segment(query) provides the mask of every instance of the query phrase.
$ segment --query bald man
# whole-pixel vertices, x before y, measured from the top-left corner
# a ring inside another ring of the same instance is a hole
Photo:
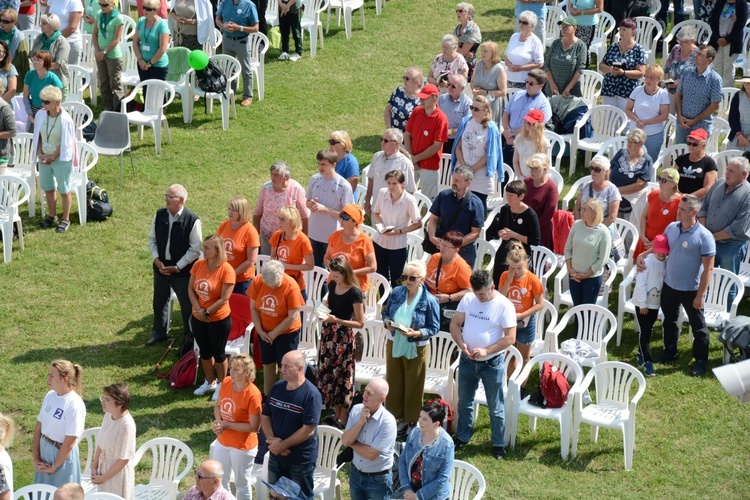
[[[389,390],[388,383],[383,379],[375,379],[368,384],[363,395],[363,403],[354,406],[350,413],[346,429],[342,438],[344,446],[351,446],[354,452],[349,483],[351,500],[389,500],[392,492],[392,473],[394,446],[397,434],[396,418],[383,406]]]
[[[216,460],[206,460],[195,470],[195,485],[185,495],[183,500],[206,500],[210,498],[212,500],[236,500],[234,496],[222,486],[222,480],[224,471],[220,462]]]
[[[54,493],[53,500],[84,500],[84,493],[83,489],[80,484],[74,483],[66,483],[59,487]]]

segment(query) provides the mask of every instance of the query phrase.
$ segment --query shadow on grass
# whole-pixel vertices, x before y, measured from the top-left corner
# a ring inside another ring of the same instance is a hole
[[[360,136],[352,140],[353,148],[357,150],[375,153],[376,152],[381,150],[381,145],[382,135],[378,134],[379,135]],[[369,157],[366,162],[368,165],[371,159]],[[362,166],[366,166],[363,161]]]

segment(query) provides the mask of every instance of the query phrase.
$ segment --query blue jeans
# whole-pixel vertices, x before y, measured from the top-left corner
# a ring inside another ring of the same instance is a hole
[[[647,136],[645,143],[645,147],[648,154],[651,158],[654,163],[659,155],[663,144],[664,136],[664,128],[661,131],[655,134]]]
[[[569,289],[574,306],[582,304],[596,304],[603,279],[602,275],[582,280],[579,282],[569,278]]]
[[[475,262],[477,257],[476,243],[471,243],[459,249],[459,254],[466,262],[469,266],[473,268]]]
[[[474,400],[480,379],[484,386],[489,409],[491,429],[491,440],[493,447],[504,447],[504,432],[505,428],[504,415],[504,397],[503,393],[504,363],[503,355],[498,355],[487,361],[476,361],[469,358],[465,354],[461,354],[459,366],[458,395],[458,422],[456,435],[462,442],[469,442],[473,434],[474,406]]]
[[[746,256],[748,245],[746,241],[732,240],[721,240],[716,242],[715,266],[724,269],[731,271],[735,274],[739,276],[740,265]],[[737,295],[737,287],[733,285],[729,292],[727,308],[728,312],[731,304]]]
[[[275,456],[271,454],[269,459],[268,470],[268,484],[275,484],[280,477],[287,477],[295,483],[299,485],[301,489],[300,496],[309,500],[313,500],[313,492],[314,486],[313,477],[315,466],[315,461],[309,463],[288,465],[278,463]]]
[[[392,488],[392,474],[390,470],[385,474],[373,476],[364,476],[357,471],[354,467],[351,467],[349,482],[350,488],[350,495],[352,500],[389,500],[393,491]]]

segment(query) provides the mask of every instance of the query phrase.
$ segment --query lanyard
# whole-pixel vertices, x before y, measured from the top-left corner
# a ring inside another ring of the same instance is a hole
[[[53,132],[58,119],[59,119],[60,114],[58,113],[59,114],[55,117],[51,127],[50,129],[50,118],[48,114],[46,121],[45,119],[45,122],[46,140],[47,143],[50,143],[50,137],[52,132]]]

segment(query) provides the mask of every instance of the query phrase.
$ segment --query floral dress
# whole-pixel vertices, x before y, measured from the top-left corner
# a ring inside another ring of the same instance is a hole
[[[681,79],[683,70],[690,66],[694,66],[694,57],[699,48],[696,48],[687,60],[681,62],[681,49],[678,43],[673,48],[664,64],[665,78],[670,78],[676,81]],[[675,94],[677,89],[667,88],[668,92],[671,94]]]
[[[323,323],[321,334],[317,376],[319,389],[322,397],[323,404],[328,408],[339,405],[346,409],[351,407],[354,392],[355,346],[353,329],[345,327],[335,323]],[[361,291],[354,286],[341,295],[336,294],[336,284],[333,280],[329,285],[328,306],[331,310],[331,314],[340,319],[349,320],[354,316],[353,303],[364,303],[364,297]]]
[[[624,53],[620,51],[619,43],[613,43],[608,49],[603,59],[604,63],[611,66],[613,62],[622,62],[622,68],[626,70],[632,70],[639,66],[646,65],[646,60],[645,53],[642,47],[636,43],[631,49]],[[635,87],[641,84],[642,79],[635,80],[624,76],[615,76],[608,73],[604,77],[601,94],[603,96],[628,98]]]
[[[391,107],[392,120],[391,118],[392,127],[400,129],[402,132],[405,131],[406,124],[414,109],[420,104],[420,100],[416,96],[413,98],[408,97],[403,86],[399,86],[392,94],[388,102]]]

